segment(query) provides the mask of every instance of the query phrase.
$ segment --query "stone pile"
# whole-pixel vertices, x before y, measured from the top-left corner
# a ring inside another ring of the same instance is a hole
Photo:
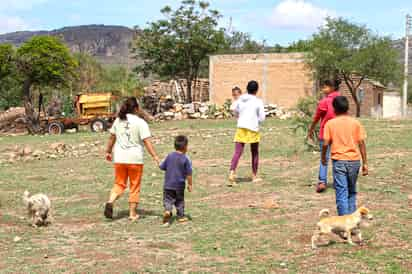
[[[51,144],[47,148],[43,149],[37,149],[33,150],[30,146],[25,146],[21,147],[16,145],[16,146],[5,151],[0,152],[0,163],[10,163],[10,164],[21,161],[25,162],[37,160],[52,159],[74,158],[78,158],[87,157],[91,155],[96,156],[103,155],[104,147],[102,142],[97,141],[90,143],[84,143],[73,145],[68,145],[60,142]]]
[[[166,111],[158,114],[154,116],[156,120],[173,120],[196,119],[223,119],[232,117],[232,114],[227,106],[219,107],[215,105],[207,103],[194,102],[190,104],[174,104],[173,107]]]
[[[280,119],[283,120],[291,119],[293,116],[297,114],[297,112],[295,111],[290,111],[278,106],[274,104],[267,104],[269,105],[265,105],[265,111],[266,117],[275,117]]]
[[[154,117],[156,121],[171,120],[198,119],[227,119],[233,117],[233,114],[230,110],[230,102],[225,103],[223,106],[218,106],[213,104],[207,103],[194,102],[190,104],[178,104],[176,103],[166,111],[158,113]],[[284,120],[292,118],[297,113],[293,111],[288,111],[274,104],[270,104],[265,106],[265,113],[267,117],[275,117]]]

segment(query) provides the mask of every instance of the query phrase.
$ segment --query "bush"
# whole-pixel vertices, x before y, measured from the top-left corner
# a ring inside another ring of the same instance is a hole
[[[215,104],[209,105],[208,114],[208,115],[216,117],[220,117],[225,119],[233,117],[233,114],[230,108],[232,103],[233,102],[229,99],[225,101],[225,102],[222,106],[218,106]]]
[[[319,141],[318,137],[319,133],[319,126],[317,126],[313,134],[312,139],[307,138],[308,133],[313,120],[313,117],[317,107],[318,101],[316,97],[307,97],[299,99],[297,106],[297,110],[301,115],[296,115],[293,121],[294,125],[294,130],[296,134],[300,131],[303,131],[305,137],[304,144],[306,149],[312,151],[319,151]]]

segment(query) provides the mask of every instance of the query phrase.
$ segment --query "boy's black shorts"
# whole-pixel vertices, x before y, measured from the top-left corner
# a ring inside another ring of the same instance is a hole
[[[164,189],[163,201],[165,210],[166,211],[172,212],[174,205],[176,208],[178,218],[179,217],[184,217],[184,210],[185,206],[184,197],[185,191],[184,189],[180,190]]]

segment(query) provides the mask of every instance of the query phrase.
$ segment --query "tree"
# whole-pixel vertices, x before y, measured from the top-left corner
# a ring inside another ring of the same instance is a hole
[[[146,76],[152,74],[156,74],[163,78],[173,79],[182,78],[186,80],[187,87],[186,102],[191,102],[192,98],[192,82],[198,78],[201,64],[209,55],[214,53],[225,44],[225,37],[224,30],[218,28],[218,20],[220,16],[219,12],[209,9],[209,5],[207,2],[191,0],[184,0],[179,8],[175,10],[168,6],[161,10],[166,19],[150,23],[148,27],[143,30],[140,36],[136,38],[134,51],[138,59],[144,60],[143,64],[136,67],[136,71]]]
[[[275,44],[275,45],[269,48],[270,49],[269,52],[274,53],[286,53],[288,52],[288,48],[287,47],[283,47],[283,46],[279,44]]]
[[[17,51],[17,61],[18,67],[23,79],[23,97],[26,116],[30,133],[39,133],[41,129],[39,121],[39,114],[34,109],[31,93],[32,86],[47,87],[53,87],[66,86],[74,76],[76,64],[75,60],[71,55],[68,48],[57,38],[49,36],[38,36],[33,38],[21,46]]]
[[[15,51],[12,45],[8,44],[1,44],[0,47],[0,108],[7,108],[18,105],[20,101],[20,93],[16,88],[19,84],[18,80],[18,76],[16,72],[15,57]]]
[[[101,79],[101,76],[104,70],[101,64],[93,57],[89,55],[82,53],[77,53],[73,55],[78,65],[75,71],[78,80],[74,83],[73,88],[76,93],[81,93],[93,91],[95,90]]]
[[[19,88],[21,83],[17,77],[18,76],[14,74],[10,76],[5,78],[3,78],[0,82],[0,109],[7,109],[11,107],[16,107],[20,105],[21,105],[21,89]]]
[[[5,78],[10,76],[14,70],[14,64],[15,52],[13,46],[9,44],[0,44],[0,81],[1,81]]]
[[[257,53],[265,51],[265,46],[257,41],[253,40],[250,34],[238,31],[233,31],[226,34],[225,38],[226,40],[224,47],[221,51],[221,53],[239,54],[248,53]]]
[[[308,52],[310,49],[310,41],[304,40],[299,40],[297,41],[292,43],[287,49],[288,52]]]
[[[351,94],[356,105],[356,115],[360,117],[361,103],[357,95],[358,90],[363,81],[367,78],[372,78],[386,84],[392,81],[397,81],[401,75],[398,54],[396,50],[392,48],[390,38],[380,36],[371,32],[366,26],[354,24],[342,18],[336,19],[328,18],[325,26],[321,27],[318,33],[315,33],[309,44],[308,53],[308,62],[315,70],[319,79],[324,79],[334,77],[342,79],[347,86]]]
[[[98,90],[110,91],[117,95],[124,96],[137,96],[141,95],[143,88],[139,80],[136,75],[129,72],[126,67],[120,66],[114,66],[110,67],[105,67],[102,71],[100,76],[100,80],[97,86]]]

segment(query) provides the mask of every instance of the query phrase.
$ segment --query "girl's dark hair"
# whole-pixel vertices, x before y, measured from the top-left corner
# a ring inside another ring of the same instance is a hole
[[[232,92],[235,92],[236,91],[241,94],[242,92],[242,90],[237,86],[236,86],[232,88]]]
[[[130,97],[126,99],[122,105],[120,110],[118,116],[121,120],[127,120],[127,114],[133,114],[139,106],[138,102],[136,98],[137,97]]]
[[[338,79],[332,79],[334,80],[328,79],[330,80],[326,80],[322,82],[322,86],[327,86],[332,88],[337,91],[338,89],[339,91],[340,85],[342,81]]]
[[[257,81],[250,81],[247,86],[247,87],[248,94],[256,95],[258,91],[259,87],[259,85]]]
[[[349,103],[348,99],[344,96],[337,96],[333,101],[333,105],[335,113],[338,115],[344,114],[348,112],[349,110]]]

